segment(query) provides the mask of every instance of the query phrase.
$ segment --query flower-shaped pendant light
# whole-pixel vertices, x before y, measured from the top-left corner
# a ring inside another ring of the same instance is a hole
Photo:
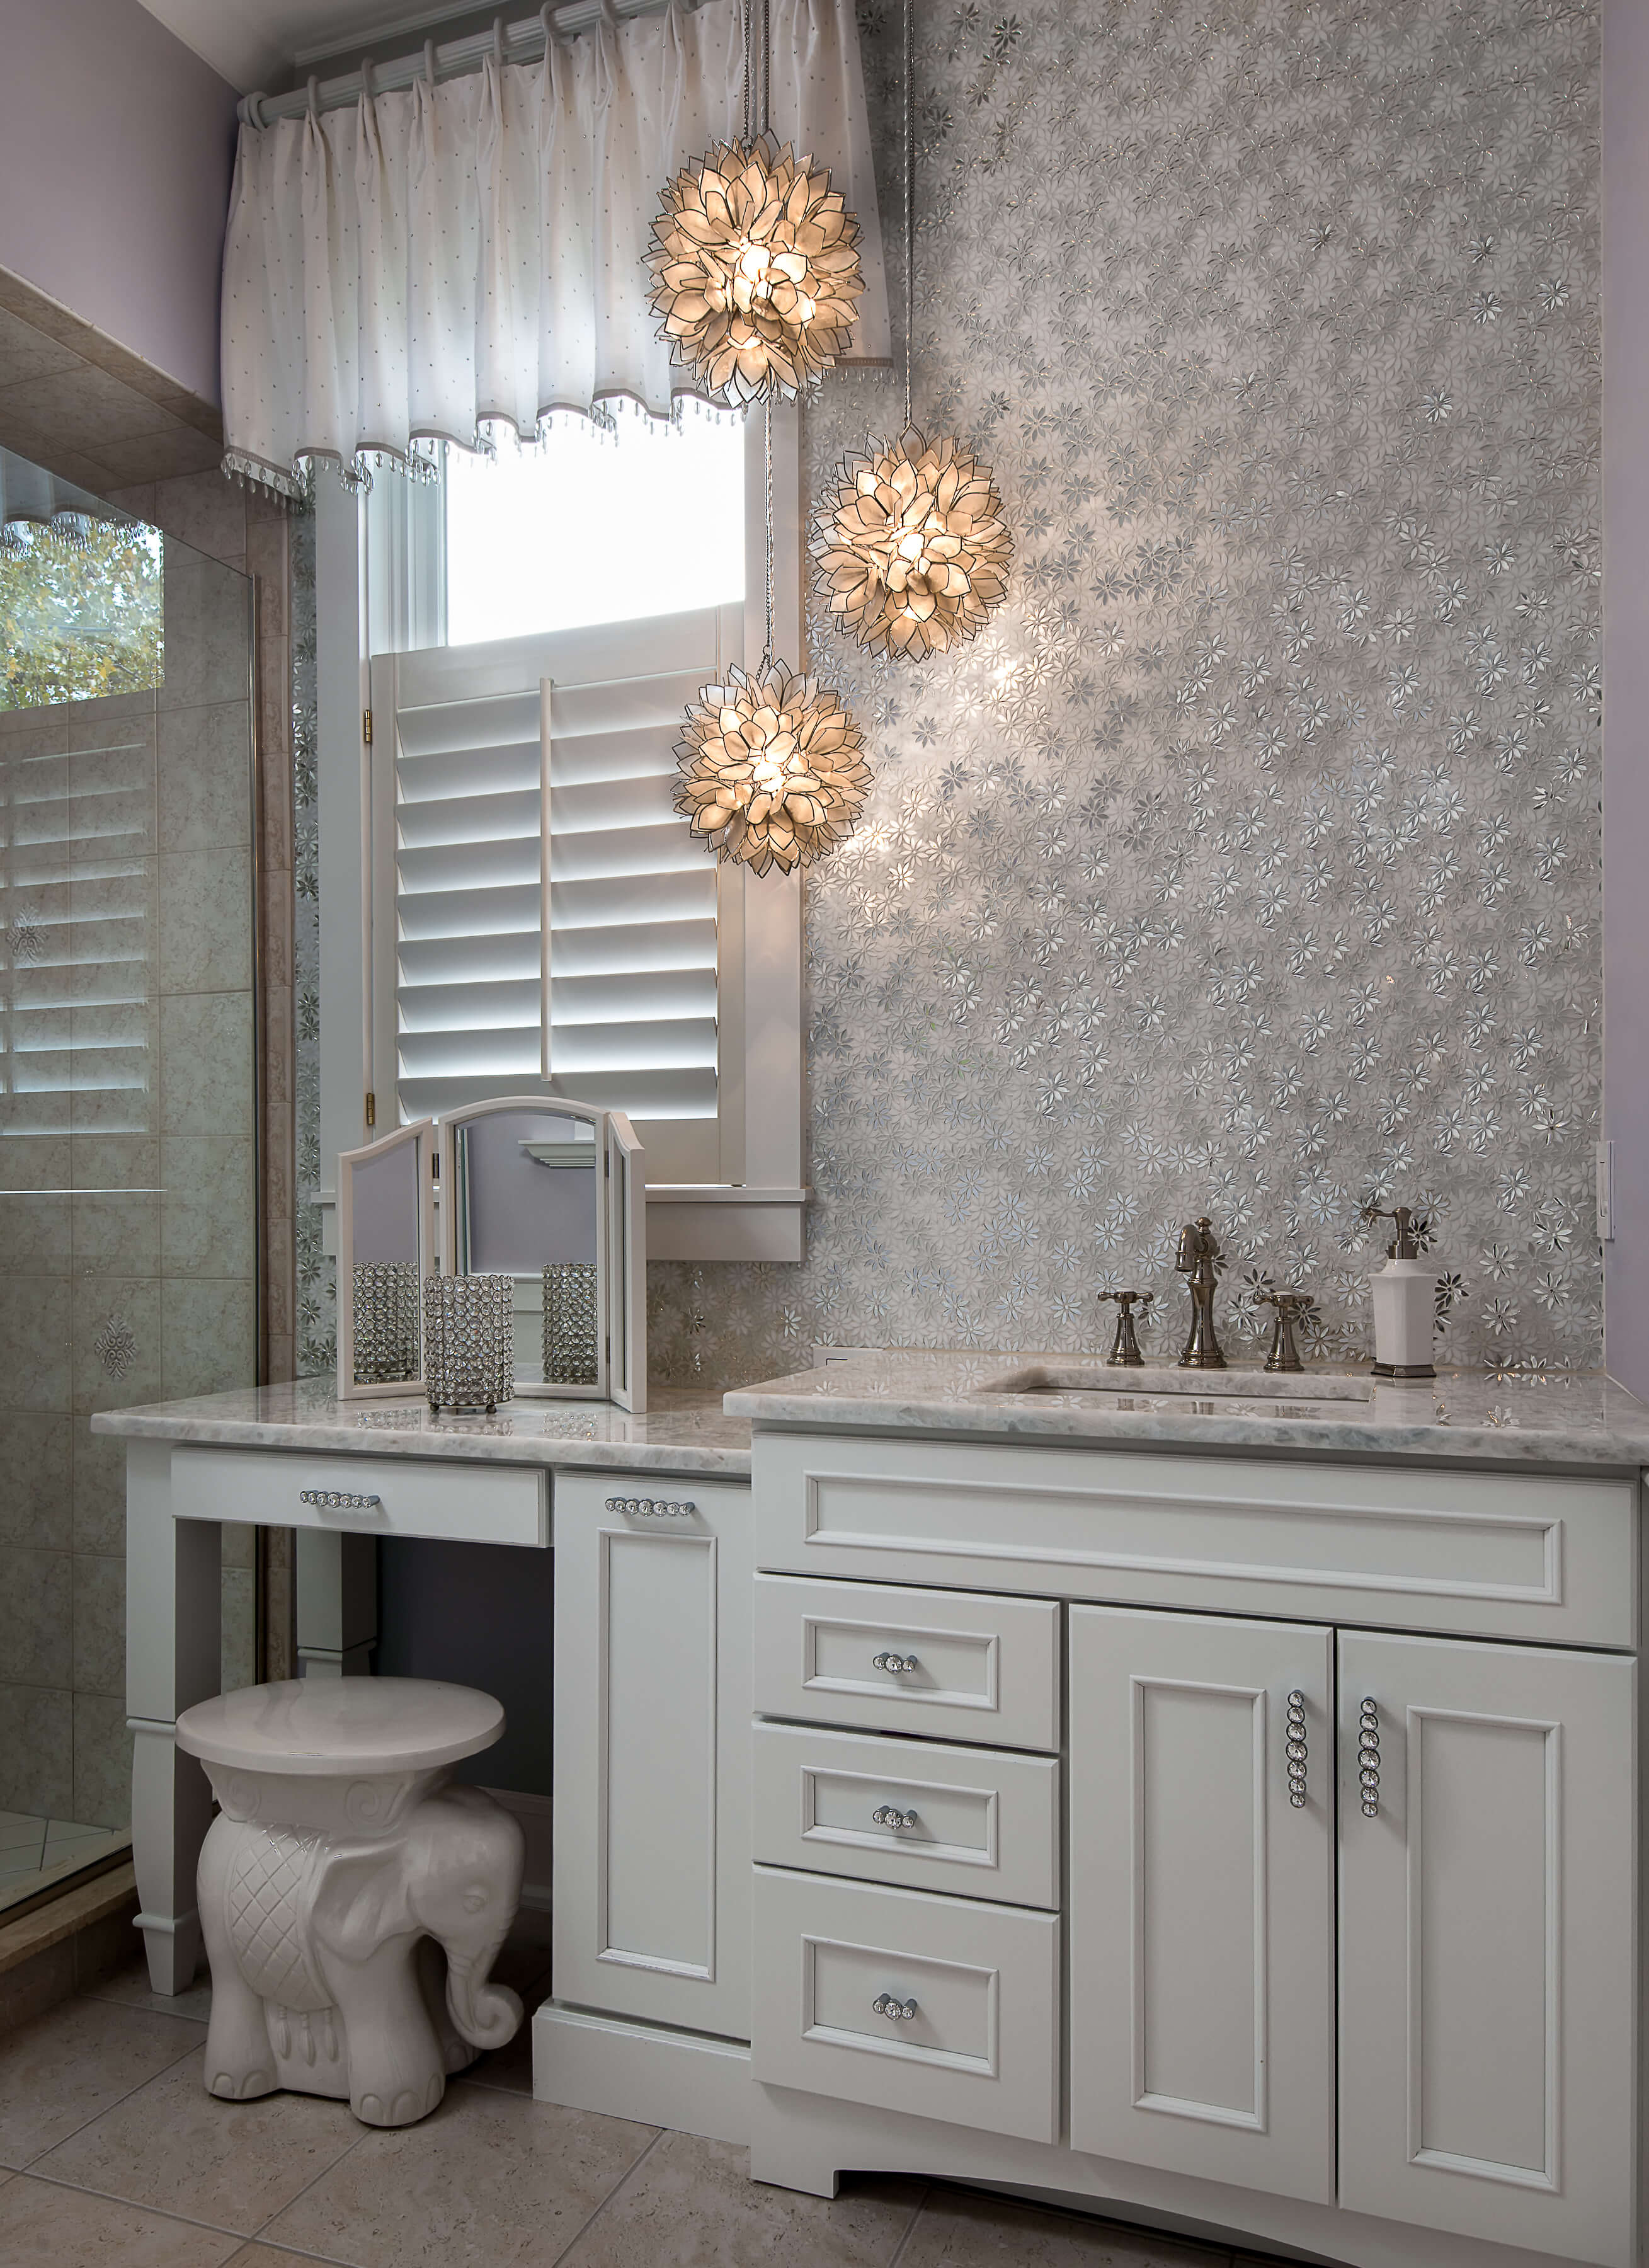
[[[901,659],[920,659],[973,637],[1005,593],[1012,543],[993,477],[964,445],[948,437],[930,444],[912,427],[896,443],[844,459],[818,514],[810,548],[816,563],[815,582],[833,619],[867,648]]]
[[[770,131],[770,30],[769,0],[762,0],[762,51],[759,121],[752,132],[752,31],[749,0],[742,0],[745,54],[742,140],[719,144],[685,168],[666,187],[647,258],[653,282],[651,306],[662,320],[659,335],[709,389],[747,405],[779,396],[789,401],[820,377],[848,343],[864,284],[858,247],[858,226],[825,168],[777,144]]]
[[[817,512],[810,543],[816,586],[834,621],[872,652],[915,661],[975,636],[1005,593],[1012,542],[991,469],[955,438],[926,440],[912,422],[912,339],[914,312],[914,144],[910,0],[904,1],[905,144],[905,431],[895,442],[868,444],[865,453],[845,455]]]
[[[690,819],[694,830],[726,860],[744,860],[760,876],[777,865],[783,873],[818,858],[850,832],[860,812],[870,781],[859,728],[833,693],[791,674],[783,663],[766,660],[754,679],[734,666],[725,687],[707,687],[686,720],[674,806]]]
[[[825,170],[764,134],[751,144],[719,144],[676,176],[667,187],[648,258],[654,282],[651,305],[662,320],[660,335],[708,388],[747,404],[777,394],[788,401],[817,379],[846,346],[864,287],[857,244],[858,227]]]

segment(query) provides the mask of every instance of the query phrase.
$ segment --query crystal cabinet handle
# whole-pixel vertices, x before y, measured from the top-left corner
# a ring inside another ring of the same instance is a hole
[[[613,1498],[606,1500],[605,1509],[608,1513],[638,1517],[693,1517],[697,1506],[691,1501],[671,1501],[657,1499]]]
[[[917,1658],[913,1655],[905,1655],[891,1651],[882,1651],[872,1656],[872,1666],[890,1674],[900,1675],[914,1673],[919,1666]]]
[[[1380,1778],[1379,1713],[1376,1701],[1372,1697],[1363,1699],[1359,1714],[1358,1761],[1362,1813],[1366,1818],[1375,1818],[1379,1811]]]
[[[1285,1756],[1290,1803],[1292,1808],[1304,1808],[1308,1800],[1307,1789],[1308,1758],[1305,1697],[1300,1690],[1294,1690],[1287,1696],[1285,1729]]]
[[[904,1810],[894,1805],[884,1804],[878,1807],[872,1814],[872,1823],[881,1827],[896,1830],[908,1830],[915,1827],[918,1822],[918,1815],[915,1809]]]
[[[884,1992],[872,2002],[872,2012],[894,2021],[909,2021],[915,2018],[918,2012],[917,2004],[914,1999],[902,2000]]]
[[[318,1508],[331,1510],[372,1510],[381,1507],[382,1498],[378,1493],[357,1493],[307,1488],[299,1492],[299,1501]]]

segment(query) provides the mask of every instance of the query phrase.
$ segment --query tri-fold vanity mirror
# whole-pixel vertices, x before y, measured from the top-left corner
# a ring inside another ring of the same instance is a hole
[[[504,1097],[464,1106],[438,1122],[423,1119],[339,1158],[339,1399],[401,1395],[423,1381],[423,1284],[428,1276],[508,1278],[512,1289],[515,1395],[611,1401],[638,1412],[645,1408],[645,1188],[642,1148],[626,1116],[550,1097]]]

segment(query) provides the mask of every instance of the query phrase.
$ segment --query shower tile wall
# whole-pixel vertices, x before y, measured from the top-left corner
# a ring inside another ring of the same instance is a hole
[[[88,1431],[92,1410],[247,1382],[255,1374],[255,1241],[248,680],[250,588],[244,577],[169,540],[166,550],[166,677],[160,691],[0,715],[0,1810],[119,1826],[129,1811],[129,1742],[125,1723],[123,1447]],[[226,1529],[225,1680],[242,1684],[254,1675],[252,1532]]]

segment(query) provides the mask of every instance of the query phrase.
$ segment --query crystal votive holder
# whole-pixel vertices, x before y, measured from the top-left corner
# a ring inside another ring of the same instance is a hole
[[[593,1263],[549,1263],[543,1268],[543,1373],[545,1384],[594,1385],[599,1382],[597,1334],[597,1270]]]
[[[513,1278],[507,1275],[431,1276],[424,1285],[424,1386],[431,1410],[493,1410],[513,1395]]]
[[[418,1306],[420,1272],[416,1263],[357,1263],[353,1270],[353,1378],[357,1386],[416,1381],[419,1373]]]

